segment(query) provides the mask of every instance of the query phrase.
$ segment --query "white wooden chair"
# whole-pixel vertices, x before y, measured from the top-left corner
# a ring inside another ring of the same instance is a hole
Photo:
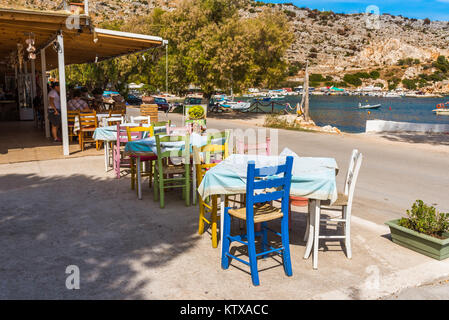
[[[151,123],[150,118],[150,116],[131,116],[130,119],[131,123],[144,123],[149,124]]]
[[[352,206],[355,188],[363,157],[361,153],[357,150],[353,150],[346,179],[344,186],[344,193],[338,193],[338,199],[331,206],[329,201],[322,201],[315,213],[315,230],[313,233],[314,238],[313,253],[313,268],[318,269],[318,255],[319,239],[328,239],[335,240],[344,239],[345,243],[346,253],[348,259],[352,259],[351,240],[350,231]],[[344,231],[344,235],[334,235],[330,236],[320,235],[320,225],[326,225],[329,223],[336,223],[343,226]],[[321,211],[339,212],[341,216],[326,218],[321,218]]]

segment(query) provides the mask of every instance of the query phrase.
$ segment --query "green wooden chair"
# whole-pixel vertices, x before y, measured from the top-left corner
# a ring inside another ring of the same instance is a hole
[[[154,180],[154,201],[160,201],[160,207],[164,209],[165,203],[164,190],[170,188],[182,188],[182,195],[186,202],[186,206],[190,206],[190,135],[180,136],[164,136],[162,137],[158,134],[155,135],[157,150],[157,166],[155,167]],[[180,150],[176,150],[162,151],[161,144],[169,142],[180,142],[184,142],[185,147]],[[182,161],[180,165],[171,164],[171,157],[175,157]]]
[[[151,122],[151,126],[153,127],[155,135],[156,134],[167,134],[167,128],[170,128],[171,124],[171,120],[167,120],[169,121],[153,122]],[[160,129],[156,130],[156,127],[163,127],[166,129]]]

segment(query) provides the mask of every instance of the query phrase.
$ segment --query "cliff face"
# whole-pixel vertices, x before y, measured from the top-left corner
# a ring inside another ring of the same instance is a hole
[[[449,56],[449,22],[412,19],[386,14],[379,16],[368,16],[364,14],[338,14],[296,7],[290,4],[273,4],[265,5],[249,0],[241,0],[245,6],[239,13],[246,18],[254,16],[267,7],[285,13],[289,18],[292,24],[296,39],[287,54],[287,60],[303,62],[309,59],[311,72],[334,75],[338,81],[340,74],[359,70],[386,69],[396,65],[400,59],[418,59],[421,64],[429,64],[436,60],[439,55]],[[128,19],[133,16],[147,14],[155,7],[159,7],[165,10],[173,10],[179,1],[153,0],[89,0],[91,15],[96,22]],[[63,1],[38,0],[0,0],[0,6],[33,8],[38,9],[54,9]],[[422,66],[414,66],[401,73],[402,78],[414,77],[422,71]]]

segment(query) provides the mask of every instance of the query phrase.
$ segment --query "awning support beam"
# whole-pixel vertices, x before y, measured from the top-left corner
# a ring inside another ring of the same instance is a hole
[[[63,146],[63,152],[64,156],[68,156],[70,154],[69,147],[68,131],[67,108],[66,81],[65,74],[64,46],[64,44],[62,32],[60,32],[57,37],[57,42],[59,46],[58,55],[58,70],[59,74],[60,94],[61,119],[62,138]]]
[[[46,56],[45,49],[41,49],[40,52],[41,57],[41,61],[42,89],[42,97],[44,105],[45,130],[46,138],[50,138],[50,129],[48,115],[48,94],[47,87],[46,66]]]

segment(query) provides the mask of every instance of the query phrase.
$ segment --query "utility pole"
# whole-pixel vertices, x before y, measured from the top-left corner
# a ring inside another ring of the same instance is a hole
[[[304,82],[303,95],[304,93],[304,115],[305,121],[309,121],[310,120],[309,109],[309,80],[308,65],[308,61],[306,61],[306,66]]]
[[[168,40],[164,40],[164,42],[166,46],[166,94],[168,94]]]

